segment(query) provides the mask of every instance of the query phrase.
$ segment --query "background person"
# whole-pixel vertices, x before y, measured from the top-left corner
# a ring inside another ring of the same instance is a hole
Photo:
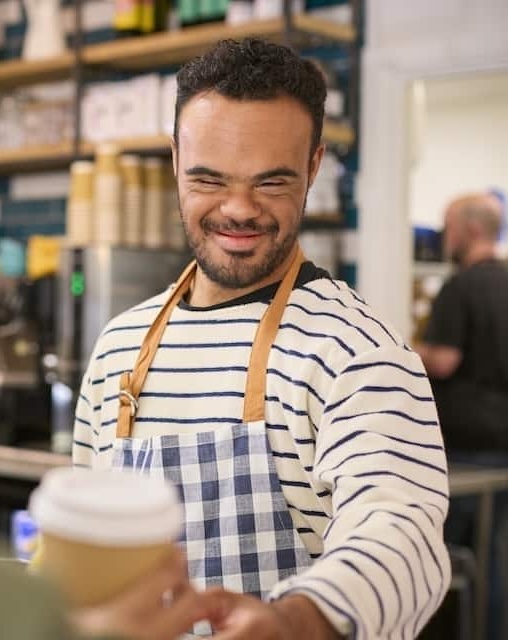
[[[326,89],[321,71],[288,48],[256,39],[219,42],[209,53],[188,63],[179,71],[173,155],[183,225],[197,261],[171,289],[111,320],[99,338],[84,378],[77,408],[74,439],[74,463],[98,468],[129,467],[170,478],[180,488],[186,516],[185,543],[190,575],[201,587],[220,587],[205,594],[212,608],[211,621],[221,638],[328,639],[356,635],[360,638],[415,637],[442,600],[450,580],[449,561],[441,532],[448,505],[446,460],[433,398],[420,358],[346,285],[301,257],[297,240],[308,190],[319,168],[324,149],[321,140]]]
[[[446,255],[459,269],[444,285],[434,301],[423,344],[417,346],[432,383],[449,461],[459,463],[472,463],[495,467],[508,467],[508,266],[496,256],[497,243],[502,223],[502,208],[500,200],[493,195],[478,193],[456,198],[445,210],[444,247]],[[495,495],[491,566],[491,592],[489,596],[489,638],[505,638],[501,618],[508,595],[503,565],[506,561],[508,496],[505,492]],[[476,499],[466,498],[452,500],[450,513],[446,526],[446,538],[452,543],[473,545]]]

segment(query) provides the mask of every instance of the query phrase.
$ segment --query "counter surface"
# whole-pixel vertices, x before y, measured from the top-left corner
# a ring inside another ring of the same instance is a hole
[[[32,449],[26,449],[19,447],[0,446],[0,477],[17,478],[27,480],[39,480],[46,471],[54,467],[61,466],[71,466],[71,456]]]

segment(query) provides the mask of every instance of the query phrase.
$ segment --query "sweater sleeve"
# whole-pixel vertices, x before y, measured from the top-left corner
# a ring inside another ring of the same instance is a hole
[[[353,639],[415,638],[443,599],[450,582],[450,562],[443,539],[443,526],[448,506],[448,487],[446,459],[435,406],[429,384],[419,357],[403,346],[378,348],[356,357],[337,376],[328,396],[317,438],[314,474],[332,493],[333,513],[324,535],[324,552],[306,572],[277,584],[270,597],[275,598],[292,593],[306,594],[340,632]]]
[[[102,398],[98,396],[103,388],[104,376],[103,361],[97,359],[98,348],[100,344],[100,337],[91,357],[86,371],[83,377],[76,406],[73,433],[72,459],[75,466],[84,467],[94,467],[99,453],[99,439],[101,423],[101,413],[100,409]]]

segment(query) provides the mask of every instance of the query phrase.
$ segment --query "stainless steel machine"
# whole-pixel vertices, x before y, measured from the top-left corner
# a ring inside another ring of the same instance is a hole
[[[53,381],[51,386],[52,408],[52,450],[59,452],[69,452],[71,444],[74,411],[81,380],[96,340],[105,324],[113,317],[121,312],[166,289],[169,284],[174,281],[190,258],[189,252],[180,253],[164,249],[150,249],[103,246],[99,247],[63,249],[58,280],[58,307],[56,321],[56,356],[54,364]]]

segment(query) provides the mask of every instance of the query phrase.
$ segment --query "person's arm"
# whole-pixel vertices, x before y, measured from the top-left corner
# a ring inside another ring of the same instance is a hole
[[[458,368],[462,361],[463,355],[462,351],[456,347],[444,345],[436,345],[428,343],[417,343],[412,347],[420,356],[428,375],[433,378],[440,379],[446,379],[453,375]]]
[[[328,397],[323,419],[318,432],[314,474],[332,492],[333,512],[332,519],[324,534],[324,552],[306,572],[276,585],[272,597],[300,594],[309,597],[339,632],[364,637],[415,637],[436,609],[446,593],[450,579],[449,559],[443,539],[443,527],[448,505],[447,465],[435,406],[428,381],[418,356],[403,346],[378,348],[355,358],[339,373]]]
[[[214,588],[201,594],[201,606],[206,610],[208,618],[214,629],[214,640],[345,640],[345,636],[339,634],[311,600],[303,595],[289,596],[270,603],[264,602],[253,596]]]
[[[103,350],[101,335],[97,342],[82,380],[75,411],[73,434],[72,461],[75,466],[84,467],[92,467],[100,449],[101,418],[102,412],[96,408],[101,407],[103,400],[98,390],[103,388],[96,383],[105,378],[105,359],[98,359],[97,355]]]
[[[461,291],[461,282],[459,277],[455,276],[444,284],[433,303],[431,314],[422,342],[416,344],[412,347],[420,356],[429,377],[437,379],[446,379],[453,375],[459,367],[463,359],[462,345],[464,344],[467,324],[467,311]]]

